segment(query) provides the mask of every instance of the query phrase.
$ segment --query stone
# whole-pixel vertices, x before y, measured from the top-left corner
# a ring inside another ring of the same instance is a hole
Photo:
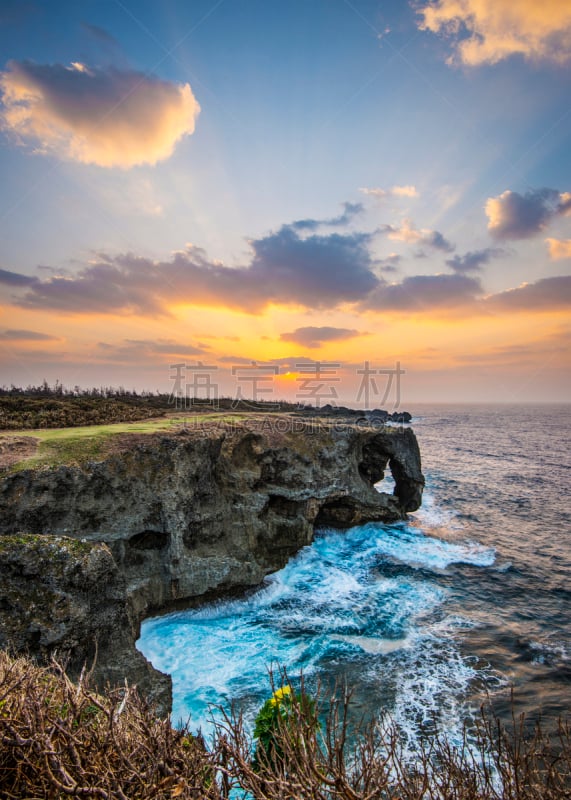
[[[144,617],[259,585],[269,573],[281,568],[299,549],[311,543],[315,527],[346,527],[371,521],[395,522],[420,506],[424,482],[418,445],[412,430],[359,425],[323,418],[276,416],[185,429],[184,437],[175,433],[124,438],[122,448],[101,462],[11,473],[0,479],[0,578],[0,645],[47,659],[54,651],[68,653],[75,670],[97,657],[94,674],[98,683],[136,682],[164,711],[169,705],[170,681],[150,666],[134,646]],[[374,487],[389,467],[395,479],[394,494],[379,493]]]

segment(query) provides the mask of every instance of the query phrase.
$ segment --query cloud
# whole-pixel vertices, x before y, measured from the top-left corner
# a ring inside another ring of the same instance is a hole
[[[571,192],[562,192],[548,188],[528,191],[525,196],[507,189],[501,195],[488,199],[485,205],[485,211],[488,218],[488,229],[491,235],[498,240],[519,239],[529,238],[544,230],[552,219],[558,216],[568,214],[571,210]]]
[[[416,229],[414,225],[410,219],[405,219],[399,228],[391,225],[385,225],[381,227],[381,231],[387,234],[389,239],[399,241],[427,246],[445,252],[452,252],[456,247],[446,239],[443,234],[437,231],[428,229]]]
[[[38,279],[34,277],[27,276],[22,274],[2,269],[0,269],[0,284],[16,287],[30,286],[36,283]]]
[[[120,49],[119,43],[115,37],[103,28],[98,26],[84,21],[81,22],[81,26],[86,33],[99,44],[105,48],[113,50]]]
[[[60,341],[58,337],[38,332],[28,330],[12,329],[10,330],[0,331],[0,341]]]
[[[453,309],[473,303],[477,297],[482,294],[482,287],[477,279],[462,274],[438,274],[436,275],[421,275],[405,277],[400,283],[386,283],[376,288],[362,304],[362,308],[370,310],[408,311],[431,311],[435,309]]]
[[[299,365],[323,363],[306,356],[289,356],[272,359],[272,363],[282,366],[283,371],[292,371]]]
[[[518,287],[501,292],[485,299],[485,304],[494,309],[514,311],[548,311],[566,309],[571,305],[571,276],[556,276],[541,279],[533,283],[525,283]]]
[[[412,185],[406,185],[402,186],[393,186],[391,190],[392,194],[396,196],[413,197],[418,197],[419,193],[416,188]]]
[[[546,336],[520,344],[492,347],[488,350],[483,349],[473,353],[454,354],[453,359],[456,363],[508,368],[512,367],[525,370],[533,366],[535,371],[546,363],[553,364],[559,362],[565,370],[568,361],[569,347],[571,343],[569,330],[559,330]]]
[[[162,356],[185,357],[205,354],[205,350],[201,347],[179,343],[171,339],[143,340],[124,339],[121,344],[110,344],[106,342],[99,342],[97,346],[105,355],[105,360],[120,361],[128,361],[132,359],[140,359],[157,355]]]
[[[350,329],[324,326],[320,327],[307,326],[298,328],[292,332],[288,332],[280,334],[280,340],[286,342],[292,342],[310,348],[315,348],[320,346],[323,342],[338,341],[345,341],[359,336],[366,335],[354,329]]]
[[[241,341],[241,337],[234,335],[215,335],[211,334],[201,333],[201,338],[211,340],[218,340],[216,341],[225,340],[230,341],[237,342]],[[268,336],[264,338],[269,338]]]
[[[473,66],[484,64],[493,64],[517,54],[531,60],[548,60],[562,65],[571,59],[571,6],[567,0],[472,0],[438,0],[427,4],[419,10],[421,17],[419,24],[420,29],[443,34],[453,39],[453,55],[448,61]]]
[[[239,366],[239,365],[254,366],[258,364],[265,363],[261,361],[256,361],[255,359],[246,357],[238,356],[222,356],[216,360],[221,363],[234,365]]]
[[[501,248],[487,248],[477,251],[470,251],[461,256],[456,255],[450,259],[446,259],[446,264],[452,268],[456,273],[463,273],[471,271],[480,271],[483,264],[489,263],[491,259],[506,255],[506,251]]]
[[[387,256],[383,258],[376,261],[375,264],[381,271],[393,273],[398,271],[398,264],[402,261],[402,256],[396,253],[392,253]]]
[[[560,240],[553,238],[548,238],[545,240],[548,245],[549,256],[551,260],[571,259],[571,239]]]
[[[342,214],[336,217],[323,220],[318,220],[309,218],[295,221],[288,226],[295,230],[306,230],[313,231],[321,227],[342,227],[351,223],[355,217],[359,215],[365,210],[361,203],[355,203],[345,202],[343,205],[344,210]]]
[[[37,150],[69,160],[106,167],[129,168],[139,164],[154,164],[169,157],[178,141],[193,132],[200,109],[189,84],[177,84],[131,70],[120,70],[114,67],[92,68],[75,61],[70,67],[59,64],[43,65],[27,61],[9,61],[6,71],[0,73],[0,94],[3,102],[2,125],[20,145],[32,144]]]
[[[289,356],[278,358],[273,358],[270,360],[257,359],[250,357],[231,355],[216,358],[217,363],[234,366],[280,366],[280,374],[284,374],[289,371],[294,371],[300,365],[321,363],[325,362],[317,362],[313,359],[309,357],[300,355],[296,356]]]
[[[128,253],[116,256],[99,253],[96,260],[81,269],[74,275],[53,275],[41,280],[5,272],[4,282],[27,291],[16,299],[16,304],[28,308],[42,308],[69,312],[167,314],[170,304],[210,305],[258,313],[270,304],[283,304],[311,308],[333,308],[343,303],[361,300],[380,283],[373,271],[374,263],[369,252],[369,244],[373,235],[368,233],[313,235],[302,238],[291,226],[285,225],[275,232],[250,242],[253,257],[247,266],[231,268],[210,260],[201,248],[191,246],[174,254],[169,261],[155,261]]]
[[[419,312],[431,313],[435,310],[469,312],[475,314],[487,314],[491,312],[546,312],[568,309],[571,304],[571,276],[562,276],[545,278],[494,294],[485,297],[479,279],[463,274],[422,275],[407,277],[399,283],[385,284],[378,286],[360,306],[365,310]]]
[[[365,194],[376,198],[380,200],[384,200],[393,197],[402,197],[415,198],[419,197],[419,193],[415,186],[411,185],[406,185],[400,186],[396,185],[389,189],[375,188],[360,188],[360,191]]]
[[[373,263],[368,248],[373,234],[366,233],[313,235],[302,240],[290,226],[283,226],[279,231],[261,239],[251,242],[254,255],[247,277],[252,282],[251,290],[260,292],[269,301],[297,304],[307,307],[332,307],[340,303],[359,300],[378,284],[378,280],[372,272]]]

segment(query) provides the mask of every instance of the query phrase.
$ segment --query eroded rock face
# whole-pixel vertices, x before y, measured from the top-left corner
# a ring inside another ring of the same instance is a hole
[[[171,678],[159,672],[134,648],[139,624],[132,611],[128,598],[125,581],[108,547],[104,544],[50,535],[17,534],[0,537],[0,648],[29,653],[45,661],[52,656],[62,658],[71,674],[78,674],[84,665],[89,669],[94,663],[99,684],[121,684],[127,675],[162,712],[170,708]]]
[[[99,638],[98,677],[116,682],[122,673],[145,688],[152,683],[152,671],[134,647],[141,620],[149,614],[185,602],[259,584],[268,573],[284,566],[290,556],[311,542],[315,526],[345,527],[370,521],[396,521],[420,506],[423,480],[417,443],[412,430],[370,428],[339,424],[283,419],[282,427],[256,419],[240,425],[140,438],[102,463],[44,471],[25,471],[6,476],[0,484],[0,534],[29,533],[36,542],[44,536],[81,539],[90,552],[69,572],[42,568],[40,548],[33,557],[28,548],[21,557],[14,543],[0,573],[5,578],[0,589],[0,638],[44,655],[56,646],[70,649],[77,664],[92,652],[84,643]],[[26,586],[40,596],[43,584],[49,587],[39,639],[32,619],[16,631],[4,622],[12,607],[26,621]],[[395,495],[381,494],[373,488],[389,466],[396,481]],[[155,682],[155,698],[168,694],[169,685]],[[52,617],[57,620],[57,635],[48,633]],[[64,599],[58,606],[52,593],[62,593]],[[133,655],[133,667],[129,666],[127,652]]]

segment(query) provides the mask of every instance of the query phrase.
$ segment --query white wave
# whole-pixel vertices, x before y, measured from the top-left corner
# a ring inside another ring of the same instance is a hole
[[[390,470],[387,469],[384,474],[384,478],[374,484],[374,487],[378,492],[383,493],[392,494],[395,486],[395,481]]]
[[[437,707],[452,706],[452,697],[461,695],[472,673],[456,649],[452,624],[443,625],[439,610],[446,601],[447,591],[425,571],[439,572],[455,562],[486,566],[494,562],[494,551],[474,543],[452,543],[428,536],[405,524],[391,526],[370,524],[346,531],[321,534],[311,547],[304,548],[284,569],[274,574],[262,589],[248,596],[145,621],[138,646],[154,666],[173,677],[173,719],[186,721],[190,715],[192,729],[211,730],[211,706],[239,700],[250,719],[269,691],[268,669],[283,665],[292,676],[302,670],[306,676],[345,665],[352,680],[360,681],[369,672],[380,685],[394,686],[393,708],[404,724],[433,713]],[[424,569],[417,577],[410,567]],[[391,567],[385,575],[383,565]],[[413,717],[405,716],[408,707]]]
[[[513,562],[509,561],[496,566],[495,569],[496,572],[503,573],[508,572],[513,566]]]
[[[437,501],[435,496],[429,489],[425,488],[423,494],[421,507],[413,514],[413,518],[419,523],[421,527],[431,529],[438,529],[447,528],[453,530],[460,530],[462,526],[455,511],[442,507]]]
[[[387,639],[364,636],[356,636],[335,634],[330,637],[334,640],[342,641],[355,646],[370,654],[380,654],[385,655],[410,646],[410,639],[406,637],[399,639]]]
[[[483,567],[491,566],[495,560],[495,548],[486,547],[476,542],[448,542],[438,538],[424,535],[414,528],[395,526],[381,526],[371,523],[363,528],[374,535],[374,549],[380,555],[388,555],[401,562],[417,568],[421,567],[431,569],[445,569],[452,564],[459,563],[471,564]]]
[[[392,715],[406,741],[408,755],[412,756],[418,748],[420,741],[419,732],[429,726],[438,728],[453,743],[460,744],[462,739],[463,721],[466,711],[461,709],[470,686],[477,676],[476,669],[461,656],[453,639],[440,636],[433,636],[428,632],[419,637],[411,653],[397,653],[397,663],[392,665],[396,687],[395,702]]]
[[[536,654],[533,660],[537,663],[548,663],[559,660],[565,662],[571,661],[571,650],[568,644],[558,641],[543,640],[545,641],[533,641],[529,642],[529,648]]]

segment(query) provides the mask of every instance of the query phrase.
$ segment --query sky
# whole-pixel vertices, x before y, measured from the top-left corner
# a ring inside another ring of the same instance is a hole
[[[110,385],[152,390],[224,395],[396,409],[424,402],[568,402],[570,398],[571,268],[571,0],[215,0],[0,0],[0,385],[62,382],[66,387]]]

